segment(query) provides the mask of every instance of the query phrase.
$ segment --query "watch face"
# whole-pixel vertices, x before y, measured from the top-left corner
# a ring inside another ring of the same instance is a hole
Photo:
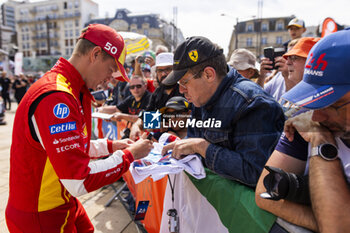
[[[334,145],[330,144],[324,144],[320,146],[320,155],[326,159],[332,160],[333,159],[337,158],[338,152],[337,148]]]

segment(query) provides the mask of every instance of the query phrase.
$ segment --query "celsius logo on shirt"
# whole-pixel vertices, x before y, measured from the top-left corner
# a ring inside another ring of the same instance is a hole
[[[54,115],[58,118],[61,119],[63,119],[69,116],[70,111],[68,106],[67,105],[63,103],[58,103],[60,104],[56,104],[53,110]]]

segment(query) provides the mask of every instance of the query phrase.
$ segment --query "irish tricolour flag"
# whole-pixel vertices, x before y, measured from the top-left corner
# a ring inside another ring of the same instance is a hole
[[[226,233],[224,232],[251,233],[268,232],[276,219],[275,216],[259,208],[255,203],[254,190],[238,183],[221,177],[206,168],[206,178],[198,180],[183,172],[176,175],[170,175],[171,183],[174,185],[175,180],[174,200],[174,207],[177,211],[179,216],[179,224],[180,232],[189,233]],[[160,228],[160,232],[169,232],[168,225],[169,216],[167,216],[167,210],[172,209],[171,190],[168,182],[165,193],[163,209]]]

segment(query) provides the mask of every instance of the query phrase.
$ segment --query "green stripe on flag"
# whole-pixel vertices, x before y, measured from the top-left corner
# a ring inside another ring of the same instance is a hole
[[[222,177],[214,173],[210,169],[206,169],[206,178],[198,180],[186,173],[192,182],[200,192],[216,210],[224,226],[228,228],[229,232],[251,232],[255,233],[262,232],[269,232],[269,231],[276,219],[276,217],[270,213],[263,210],[258,207],[255,202],[255,191],[239,183]]]

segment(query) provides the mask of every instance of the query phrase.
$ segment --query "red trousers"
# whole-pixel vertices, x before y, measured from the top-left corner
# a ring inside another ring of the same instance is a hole
[[[40,212],[26,212],[16,209],[9,204],[7,206],[5,215],[8,228],[11,233],[90,233],[94,232],[94,228],[85,210],[82,205],[78,200],[74,198],[72,203],[68,205],[63,205],[51,210]]]

